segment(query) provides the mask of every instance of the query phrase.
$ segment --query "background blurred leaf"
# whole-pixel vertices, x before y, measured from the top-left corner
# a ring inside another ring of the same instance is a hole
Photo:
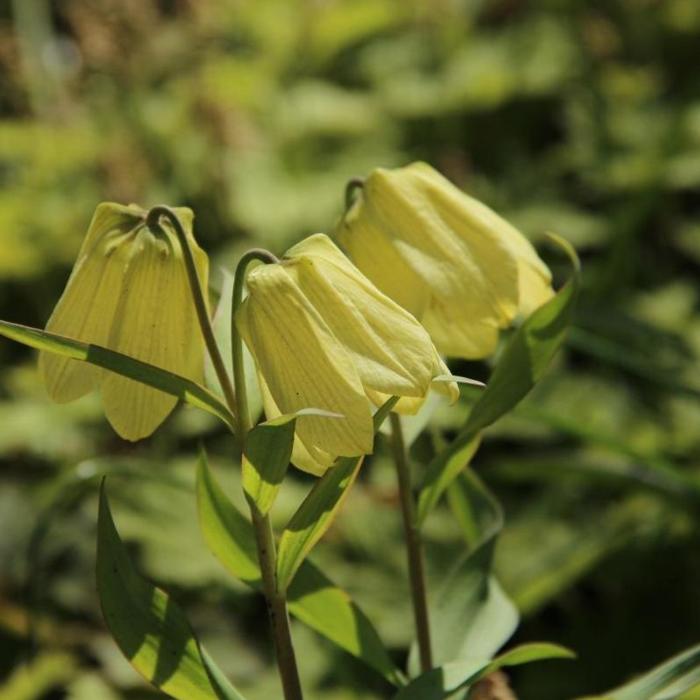
[[[696,646],[681,653],[638,678],[620,687],[598,696],[591,696],[584,700],[675,700],[683,696],[687,692],[700,684],[700,646]]]
[[[503,667],[515,666],[545,659],[570,659],[574,656],[572,652],[560,646],[547,643],[532,643],[509,650],[491,661],[473,659],[457,661],[446,664],[427,672],[416,678],[394,696],[394,700],[441,700],[445,698]]]
[[[516,629],[519,617],[517,609],[504,592],[492,574],[494,546],[503,525],[503,514],[500,505],[471,470],[466,470],[450,487],[450,503],[463,532],[468,549],[441,578],[430,601],[430,615],[434,658],[437,665],[468,657],[472,659],[489,659],[503,646]]]

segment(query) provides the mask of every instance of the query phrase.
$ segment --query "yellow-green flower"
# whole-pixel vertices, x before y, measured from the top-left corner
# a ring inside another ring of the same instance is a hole
[[[360,195],[338,226],[337,238],[361,271],[383,291],[416,316],[429,331],[439,350],[446,355],[472,359],[486,356],[494,352],[500,328],[508,326],[518,314],[527,315],[552,296],[551,274],[528,241],[510,224],[485,205],[465,194],[427,164],[416,163],[394,170],[376,169],[364,181]]]
[[[167,222],[163,223],[160,232],[154,232],[145,225],[145,212],[137,207],[105,203],[98,206],[66,287],[46,326],[47,331],[114,350],[200,382],[203,369],[203,342],[191,296],[179,241]],[[157,390],[86,363],[41,351],[39,359],[40,370],[50,396],[58,402],[69,402],[99,388],[107,418],[119,435],[128,440],[138,440],[151,434],[175,407],[176,398]],[[193,214],[189,209],[174,209],[189,236],[201,283],[206,286],[208,277],[208,257],[197,245],[191,233]]]
[[[327,236],[317,233],[290,249],[279,264],[268,264],[253,269],[247,277],[248,294],[237,314],[237,325],[257,364],[268,418],[306,408],[318,408],[342,415],[337,419],[308,416],[298,420],[293,462],[299,467],[316,474],[322,473],[337,456],[357,456],[371,452],[373,447],[372,411],[393,394],[404,398],[398,405],[399,410],[414,412],[423,401],[435,378],[449,374],[424,328],[406,311],[382,293],[355,268]],[[456,398],[457,386],[449,381],[436,387]]]

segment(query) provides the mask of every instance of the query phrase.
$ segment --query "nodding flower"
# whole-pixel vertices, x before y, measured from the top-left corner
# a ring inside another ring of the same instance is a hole
[[[426,327],[440,352],[449,356],[475,360],[492,354],[496,347],[500,329],[510,325],[517,315],[527,316],[553,295],[550,272],[527,239],[509,223],[482,203],[464,193],[427,164],[418,162],[395,170],[377,168],[361,184],[360,192],[338,225],[335,237],[357,266],[381,290],[416,316]]]
[[[316,233],[289,250],[280,262],[256,267],[247,276],[248,295],[236,315],[237,327],[256,361],[267,418],[312,407],[342,415],[339,420],[308,416],[298,422],[292,461],[298,468],[321,475],[338,456],[358,456],[372,452],[374,436],[372,417],[374,410],[392,396],[401,397],[395,408],[398,412],[415,412],[423,402],[431,386],[456,400],[458,391],[427,332],[413,316],[385,295],[356,268],[326,235]]]
[[[146,222],[146,212],[137,207],[104,202],[98,206],[65,289],[46,325],[46,330],[81,341],[102,346],[197,381],[202,380],[204,348],[179,241],[168,221],[152,229]],[[49,394],[57,402],[66,403],[99,388],[107,419],[121,437],[134,441],[151,435],[175,407],[177,399],[158,390],[87,363],[41,351],[39,358],[40,370]],[[200,282],[206,290],[208,276],[208,258],[196,243],[192,234],[193,213],[188,209],[173,209],[182,223],[193,254]]]

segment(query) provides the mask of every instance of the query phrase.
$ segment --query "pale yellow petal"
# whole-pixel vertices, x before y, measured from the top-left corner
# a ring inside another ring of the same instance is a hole
[[[547,269],[547,274],[543,274],[539,266],[533,266],[527,261],[519,260],[519,277],[520,299],[519,312],[526,317],[553,297],[555,293],[551,284],[551,275]]]
[[[311,445],[307,449],[297,433],[295,434],[291,458],[292,464],[299,469],[316,476],[322,476],[334,462],[333,456]],[[258,372],[258,380],[262,397],[265,415],[268,420],[276,418],[282,414],[271,395],[262,375]],[[300,420],[307,420],[307,417]]]
[[[426,395],[419,397],[403,397],[399,399],[392,409],[393,412],[403,415],[415,415],[420,409],[426,400],[427,392]],[[394,395],[388,394],[368,389],[366,389],[367,395],[373,403],[375,407],[379,408],[389,399]]]
[[[336,236],[338,241],[359,269],[384,293],[417,318],[421,318],[429,302],[430,290],[424,281],[401,256],[391,240],[373,220],[370,214],[366,213],[364,200],[360,197],[351,210],[341,221],[337,227]]]
[[[440,208],[446,219],[461,236],[471,237],[475,230],[495,233],[510,252],[517,264],[518,286],[518,311],[526,316],[554,295],[551,286],[551,272],[539,257],[531,243],[510,223],[484,204],[468,195],[457,188],[439,173],[425,163],[415,163],[404,170],[410,170],[429,187],[431,194],[435,201],[441,203]],[[489,262],[489,249],[484,249],[481,254],[485,263]],[[498,260],[490,255],[490,263],[494,269],[498,269]],[[468,226],[460,225],[460,218],[464,223],[468,222]]]
[[[421,170],[414,172],[410,167],[393,171],[377,169],[368,177],[364,188],[368,210],[378,225],[390,235],[396,248],[406,261],[431,289],[433,295],[443,304],[459,305],[464,308],[465,315],[477,322],[493,322],[502,328],[516,316],[518,305],[518,289],[517,266],[512,252],[496,231],[485,225],[478,214],[471,211],[461,192],[446,180],[439,188],[432,178],[424,178]]]
[[[324,234],[318,234],[307,238],[287,253],[286,269],[292,274],[299,287],[350,354],[364,387],[390,395],[413,397],[425,397],[433,375],[433,347],[429,335],[415,318],[374,286]]]
[[[166,244],[144,229],[140,234],[125,278],[123,290],[115,314],[109,341],[110,348],[170,371],[197,380],[201,378],[203,361],[202,341],[182,260]],[[112,373],[107,373],[100,385],[107,418],[121,436],[129,440],[138,440],[151,434],[173,409],[177,401],[175,397]]]
[[[311,445],[332,455],[353,456],[372,452],[373,432],[370,404],[363,391],[358,374],[348,354],[281,265],[261,265],[249,274],[247,280],[249,294],[241,306],[236,320],[241,333],[255,359],[276,404],[283,413],[292,413],[305,408],[318,408],[343,415],[343,419],[326,419],[319,417],[308,417],[297,423],[297,433],[306,446]]]
[[[129,259],[120,243],[139,222],[137,213],[132,208],[102,203],[97,209],[66,287],[46,325],[47,331],[92,344],[106,345],[115,309],[121,292],[123,277]],[[51,399],[62,403],[74,400],[96,388],[103,371],[97,367],[51,353],[41,352],[39,356],[39,369]]]
[[[423,323],[439,351],[449,357],[459,357],[467,359],[478,359],[492,355],[498,345],[499,329],[494,319],[480,321],[469,317],[461,306],[450,304],[442,304],[437,300],[433,300],[423,317]]]

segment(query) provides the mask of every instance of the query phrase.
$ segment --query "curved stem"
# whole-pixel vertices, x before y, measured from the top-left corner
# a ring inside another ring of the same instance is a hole
[[[236,414],[238,422],[240,444],[243,451],[246,436],[251,427],[250,417],[248,409],[247,391],[243,355],[243,341],[237,328],[235,319],[236,313],[242,302],[246,271],[250,262],[256,260],[266,263],[274,263],[279,262],[278,258],[268,251],[256,248],[249,251],[242,257],[237,266],[235,272],[232,296],[232,307],[231,340],[234,383],[236,390]]]
[[[364,186],[364,178],[360,177],[353,177],[347,182],[345,190],[345,212],[347,212],[351,207],[355,200],[355,194],[358,189],[362,189]]]
[[[279,590],[276,572],[277,564],[275,539],[269,515],[260,513],[255,503],[248,500],[256,541],[258,560],[260,565],[263,587],[273,639],[279,674],[285,700],[303,700],[303,696],[291,634],[286,596],[284,591]],[[242,452],[245,447],[247,434],[251,428],[250,414],[248,409],[246,384],[243,360],[243,342],[235,322],[236,313],[241,305],[247,265],[254,260],[269,263],[279,262],[274,255],[262,249],[253,249],[245,254],[239,262],[235,272],[232,301],[232,353],[234,380],[236,389],[236,412],[239,429],[239,444]]]
[[[171,225],[179,241],[183,254],[186,271],[202,335],[227,403],[232,413],[236,414],[236,399],[232,384],[216,341],[210,319],[202,285],[199,277],[190,242],[177,214],[170,207],[159,205],[150,209],[146,217],[146,225],[150,228],[159,229],[161,216],[166,218]]]
[[[391,444],[397,473],[407,557],[415,626],[419,652],[421,671],[426,672],[433,667],[426,584],[421,537],[416,515],[414,497],[412,492],[410,470],[399,416],[392,412],[390,416],[391,424]]]

